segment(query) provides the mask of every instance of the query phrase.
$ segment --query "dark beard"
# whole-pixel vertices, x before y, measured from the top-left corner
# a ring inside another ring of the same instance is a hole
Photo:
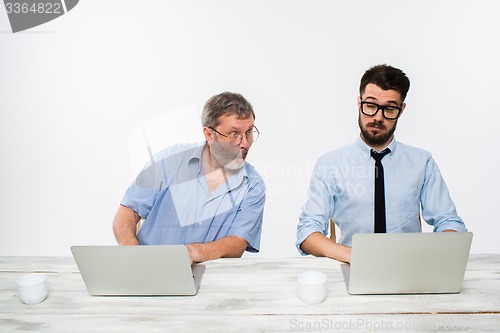
[[[395,122],[394,127],[385,134],[381,135],[377,135],[375,136],[370,133],[369,128],[377,124],[381,128],[385,128],[387,127],[379,122],[372,122],[367,124],[367,129],[362,126],[361,119],[361,115],[359,115],[358,120],[358,124],[361,131],[361,135],[363,139],[368,145],[372,145],[376,146],[384,143],[390,141],[396,129],[397,125],[397,119]]]

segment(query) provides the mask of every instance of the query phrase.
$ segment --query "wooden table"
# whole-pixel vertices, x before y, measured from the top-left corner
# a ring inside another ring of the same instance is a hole
[[[357,332],[370,331],[387,332],[414,331],[437,332],[498,332],[500,328],[500,255],[472,255],[469,259],[462,292],[458,294],[420,295],[353,296],[347,293],[339,263],[333,260],[313,257],[264,259],[260,258],[222,259],[205,263],[207,267],[198,295],[185,297],[93,297],[88,294],[79,272],[72,258],[50,257],[0,257],[0,332],[233,332],[317,332],[326,331]],[[328,297],[319,305],[308,305],[298,300],[296,278],[299,273],[308,270],[319,270],[328,275]],[[43,272],[49,275],[49,296],[44,302],[34,305],[25,305],[16,297],[15,282],[18,276],[31,272]]]

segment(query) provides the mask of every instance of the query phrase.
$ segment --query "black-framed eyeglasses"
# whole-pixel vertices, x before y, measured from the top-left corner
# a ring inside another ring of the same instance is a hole
[[[384,107],[380,105],[372,102],[364,101],[360,101],[360,106],[361,112],[365,115],[369,116],[373,116],[380,110],[382,110],[382,113],[385,118],[390,120],[394,120],[398,118],[402,111],[402,107],[385,105]]]
[[[231,145],[235,146],[239,145],[242,141],[243,137],[243,135],[234,132],[228,135],[221,133],[215,129],[211,127],[207,127],[212,130],[218,134],[228,139]],[[247,141],[251,144],[257,140],[259,136],[260,133],[256,126],[252,126],[254,127],[246,132],[245,133],[245,137]]]

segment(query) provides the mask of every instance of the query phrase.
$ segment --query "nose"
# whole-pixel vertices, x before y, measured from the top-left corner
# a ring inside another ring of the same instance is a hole
[[[383,115],[383,110],[380,108],[379,108],[376,113],[372,116],[373,120],[380,122],[381,122],[385,119]]]
[[[251,144],[248,140],[246,136],[247,135],[243,135],[242,139],[240,143],[240,149],[246,149],[248,150],[250,148]]]

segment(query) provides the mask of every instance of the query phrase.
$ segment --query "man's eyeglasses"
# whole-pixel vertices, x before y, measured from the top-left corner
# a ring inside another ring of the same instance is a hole
[[[207,127],[212,130],[218,134],[228,139],[231,145],[236,146],[237,146],[242,142],[243,136],[244,135],[240,134],[234,132],[228,135],[221,133],[213,128],[211,127]],[[252,126],[254,127],[246,132],[245,133],[245,137],[247,141],[251,144],[257,140],[259,136],[260,133],[258,129],[254,126]]]
[[[360,105],[361,112],[365,115],[369,116],[373,116],[380,110],[382,110],[383,115],[386,119],[393,120],[397,119],[401,113],[402,109],[402,107],[392,106],[382,106],[375,103],[364,101],[360,101]]]

